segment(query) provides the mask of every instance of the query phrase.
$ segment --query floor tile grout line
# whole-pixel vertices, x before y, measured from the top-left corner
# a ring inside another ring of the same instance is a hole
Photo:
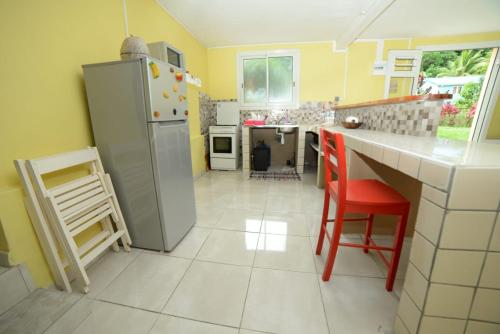
[[[51,322],[50,323],[42,332],[43,333],[44,333],[50,329],[56,322],[70,310],[79,302],[84,298],[84,296],[80,296],[74,303],[72,303],[70,307],[61,314],[60,315],[59,317]],[[30,292],[30,295],[14,305],[15,306],[17,305],[26,299],[32,294]],[[9,309],[0,315],[0,317],[6,314],[11,309]],[[37,290],[41,290],[40,289],[36,289],[33,293]],[[55,290],[58,291],[60,290]]]
[[[92,312],[88,312],[90,313],[85,317],[84,318],[76,327],[72,332],[73,333],[77,331],[83,324],[92,314]],[[44,333],[48,330],[51,326],[45,330]],[[58,321],[60,319],[59,317]],[[55,323],[56,322],[52,323],[55,324]]]
[[[179,286],[192,266],[196,258],[213,231],[213,230],[209,232],[209,233],[196,253],[192,259],[189,265],[183,274],[180,280],[179,280],[164,304],[162,306],[160,312],[164,310],[170,300],[177,290]]]
[[[143,250],[140,250],[136,256],[121,270],[114,276],[112,280],[95,295],[95,297],[92,297],[85,294],[75,293],[75,295],[80,295],[80,296],[76,302],[71,305],[66,311],[61,314],[58,318],[51,322],[51,323],[43,332],[43,333],[47,331],[49,329],[67,313],[79,302],[86,298],[87,299],[91,301],[100,300],[96,298],[119,276],[120,276],[123,271],[133,262],[137,259],[137,257],[141,254]],[[96,262],[93,264],[96,265],[104,261],[105,256],[110,254],[114,254],[116,252],[108,252],[110,253],[103,256]],[[82,323],[89,317],[87,316],[86,318],[82,320]],[[127,253],[130,254],[130,252]]]
[[[160,312],[159,314],[158,312],[159,317],[163,316],[176,318],[196,322],[207,324],[217,326],[238,330],[240,328],[238,327],[232,326],[224,324],[217,323],[204,320],[200,320],[198,319],[192,318],[185,316],[181,316],[173,314]]]
[[[235,329],[239,329],[239,327],[207,321],[188,317],[184,316],[181,316],[169,313],[165,313],[161,310],[159,311],[155,311],[151,310],[120,303],[111,301],[101,300],[93,300],[95,301],[114,305],[127,308],[154,314],[158,316],[158,318],[162,316],[166,316],[183,319],[212,325],[218,326]],[[155,322],[156,324],[156,319]]]
[[[240,320],[239,328],[241,329],[241,328],[243,321],[245,310],[246,305],[249,291],[252,277],[255,263],[255,261],[257,254],[258,245],[261,233],[259,233],[259,237],[257,241],[256,249],[254,250],[254,254],[251,267],[245,296],[243,304],[243,307]],[[259,230],[262,230],[263,221],[264,217],[264,212],[262,215],[261,224],[261,229]]]
[[[315,255],[314,248],[312,244],[310,238],[309,243],[311,253],[316,270],[315,277],[316,275],[316,282],[318,287],[322,305],[325,321],[327,328],[328,333],[332,333],[332,330],[330,329],[330,325],[328,321],[327,313],[325,305],[325,302],[323,294],[321,287],[321,283],[319,281],[321,274],[318,274],[318,269],[315,257],[320,255]]]
[[[88,297],[92,299],[97,299],[116,279],[133,263],[137,260],[138,257],[144,253],[144,250],[139,248],[134,248],[132,249],[138,250],[138,254],[121,270],[110,280],[106,286],[101,289],[100,290],[100,291],[96,293],[94,297]],[[129,253],[130,253],[133,251],[131,250]]]

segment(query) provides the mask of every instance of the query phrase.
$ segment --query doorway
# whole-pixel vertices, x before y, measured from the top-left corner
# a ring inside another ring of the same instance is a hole
[[[480,113],[484,113],[486,108],[480,108],[487,92],[486,87],[490,78],[498,48],[480,48],[460,49],[452,49],[423,51],[420,71],[416,87],[416,94],[420,95],[431,94],[443,94],[447,93],[453,96],[444,103],[441,110],[441,117],[437,135],[440,138],[464,141],[472,140],[475,126]]]

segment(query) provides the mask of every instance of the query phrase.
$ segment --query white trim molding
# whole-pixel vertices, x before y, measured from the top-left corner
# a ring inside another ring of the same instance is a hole
[[[461,43],[453,44],[419,45],[414,48],[424,51],[454,51],[459,50],[472,49],[491,48],[500,47],[500,40],[494,40],[490,41],[477,42]]]
[[[336,40],[338,49],[345,49],[359,37],[373,22],[393,4],[397,0],[373,0],[367,9],[362,11],[349,25],[346,29],[344,33]]]

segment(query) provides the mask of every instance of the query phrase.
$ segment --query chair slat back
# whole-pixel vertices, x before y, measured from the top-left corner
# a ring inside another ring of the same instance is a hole
[[[344,141],[343,135],[341,133],[333,132],[327,130],[321,129],[321,134],[322,146],[324,154],[325,176],[325,187],[332,181],[332,172],[337,176],[338,188],[338,200],[343,203],[346,197],[347,181],[346,161]]]

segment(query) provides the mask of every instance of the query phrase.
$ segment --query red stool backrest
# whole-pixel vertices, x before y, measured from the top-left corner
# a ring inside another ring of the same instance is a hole
[[[341,206],[345,203],[347,186],[346,156],[345,155],[344,136],[340,133],[332,132],[327,130],[321,129],[322,146],[324,154],[325,178],[325,189],[329,185],[332,180],[332,172],[337,176],[338,188],[338,201],[337,205]]]

